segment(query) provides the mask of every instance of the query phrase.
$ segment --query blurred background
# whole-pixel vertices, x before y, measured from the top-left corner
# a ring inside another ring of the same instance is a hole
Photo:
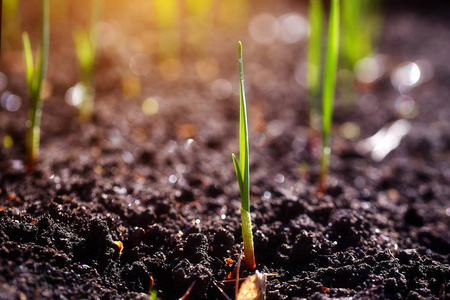
[[[189,105],[194,102],[199,113],[210,112],[209,117],[233,119],[237,108],[227,113],[230,102],[222,100],[234,99],[238,94],[237,41],[242,40],[244,47],[244,68],[252,115],[252,130],[263,135],[277,134],[281,132],[280,122],[270,122],[276,119],[292,120],[306,126],[308,122],[307,63],[307,44],[311,29],[308,20],[308,1],[232,0],[179,0],[87,1],[50,0],[50,50],[44,98],[54,98],[54,102],[65,99],[67,105],[76,105],[73,88],[80,79],[73,36],[75,28],[90,28],[94,3],[99,3],[99,13],[94,26],[98,32],[98,50],[95,67],[95,79],[96,103],[109,103],[126,100],[137,100],[143,113],[147,115],[156,115],[162,110],[176,107],[181,110],[175,116],[184,119],[180,123],[192,124],[182,112],[192,110]],[[446,60],[448,44],[443,43],[448,28],[449,4],[445,1],[412,1],[342,0],[341,43],[338,82],[338,106],[351,107],[357,103],[363,114],[340,131],[345,138],[356,139],[364,125],[372,133],[398,118],[416,118],[419,108],[411,91],[414,87],[433,79],[434,68]],[[22,111],[26,105],[25,72],[21,36],[24,31],[29,32],[33,50],[39,42],[41,0],[3,0],[2,43],[0,86],[2,93],[2,109],[9,112]],[[383,100],[373,93],[374,88],[384,89],[388,86],[396,92],[389,95],[389,107],[393,108],[395,114],[381,117],[378,122],[363,125],[364,114],[368,115],[377,110]],[[186,138],[195,136],[195,130],[188,126],[179,131]],[[330,1],[324,1],[325,15]],[[432,16],[425,21],[417,16]],[[337,124],[342,120],[338,112],[336,118]],[[220,117],[217,111],[223,109]]]
[[[97,67],[97,88],[101,90],[113,89],[121,85],[125,96],[136,97],[142,93],[142,81],[150,77],[172,82],[177,80],[195,77],[203,82],[214,83],[221,75],[236,71],[236,45],[238,40],[243,40],[245,53],[253,53],[252,49],[257,48],[263,59],[273,59],[289,61],[304,55],[304,48],[309,29],[306,19],[306,1],[285,1],[193,0],[156,0],[116,1],[103,1],[100,16],[96,25],[99,31]],[[49,67],[49,80],[56,89],[73,85],[77,77],[77,66],[72,31],[77,27],[87,27],[90,21],[92,1],[83,0],[77,1],[50,0],[50,17],[51,29]],[[13,0],[3,0],[2,45],[2,68],[14,73],[24,73],[21,34],[24,30],[30,33],[32,45],[37,45],[40,26],[40,1],[36,0],[23,1]],[[225,81],[218,81],[213,89],[224,98],[231,88]],[[259,80],[275,79],[275,75],[270,72],[261,72]],[[279,48],[290,56],[271,56],[269,52],[278,52]],[[260,64],[265,65],[266,61],[254,59]],[[250,75],[252,66],[248,65]]]

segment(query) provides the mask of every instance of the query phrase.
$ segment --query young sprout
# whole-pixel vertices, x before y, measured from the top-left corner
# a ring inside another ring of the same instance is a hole
[[[241,198],[241,210],[242,231],[244,246],[244,261],[247,267],[252,271],[256,266],[254,252],[252,229],[250,211],[250,189],[249,166],[249,151],[248,134],[247,117],[245,96],[243,67],[242,58],[242,45],[240,41],[238,44],[238,56],[240,79],[240,127],[239,131],[240,157],[240,165],[234,153],[232,156],[238,181]]]
[[[41,91],[45,77],[48,56],[49,38],[49,0],[42,0],[42,13],[41,42],[37,49],[35,64],[33,61],[33,57],[29,37],[25,31],[22,35],[27,78],[27,82],[29,94],[29,109],[26,134],[26,161],[29,171],[33,170],[38,159],[40,140],[40,128],[42,109]]]
[[[310,128],[311,132],[320,132],[320,103],[321,81],[322,48],[322,38],[323,16],[323,9],[322,0],[310,0],[308,16],[311,30],[308,46],[308,59],[307,80],[307,84],[309,96],[309,108]]]
[[[318,192],[319,196],[323,196],[325,192],[326,178],[328,172],[331,148],[330,150],[331,129],[333,106],[335,90],[336,75],[337,69],[339,46],[339,0],[332,0],[331,5],[329,21],[328,37],[323,88],[322,119],[322,151],[320,163],[320,172]]]
[[[92,118],[94,106],[94,85],[95,63],[97,52],[98,37],[97,22],[99,18],[100,6],[100,0],[94,0],[92,3],[90,24],[88,30],[77,28],[73,31],[73,36],[80,75],[80,81],[77,86],[81,93],[81,100],[78,105],[79,113],[79,117],[81,121],[88,121]]]

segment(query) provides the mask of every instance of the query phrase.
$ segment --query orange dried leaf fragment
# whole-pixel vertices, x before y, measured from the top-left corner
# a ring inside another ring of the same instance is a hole
[[[235,278],[236,274],[236,269],[232,269],[234,270],[230,272],[227,277],[228,279],[232,279]]]
[[[123,243],[120,241],[114,241],[114,243],[118,246],[119,250],[119,255],[123,254],[122,253],[123,247]]]
[[[256,273],[245,280],[242,284],[237,295],[236,300],[262,300],[266,299],[266,275],[262,274],[257,270]]]

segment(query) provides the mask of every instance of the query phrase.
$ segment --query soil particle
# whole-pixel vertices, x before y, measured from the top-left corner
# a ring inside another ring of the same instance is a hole
[[[365,220],[359,215],[355,214],[355,212],[351,210],[345,209],[337,209],[332,215],[330,219],[330,227],[329,227],[331,239],[337,241],[337,249],[344,249],[351,246],[359,246],[364,238],[369,235],[368,228],[369,226]]]
[[[184,259],[173,268],[173,276],[175,280],[177,289],[180,291],[187,290],[194,281],[195,288],[193,292],[192,296],[197,297],[206,298],[206,293],[212,279],[212,274],[209,269],[202,264],[194,264],[190,263],[188,259]]]

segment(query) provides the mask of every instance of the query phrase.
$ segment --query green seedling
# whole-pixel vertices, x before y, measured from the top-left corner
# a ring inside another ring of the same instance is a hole
[[[73,32],[73,37],[80,74],[80,81],[78,85],[81,92],[81,100],[78,105],[79,113],[79,117],[81,121],[88,121],[92,118],[94,107],[94,88],[95,64],[97,53],[98,36],[97,23],[99,18],[100,6],[100,0],[96,0],[92,2],[90,26],[88,30],[78,27]]]
[[[307,80],[307,84],[309,96],[309,106],[310,130],[316,132],[320,132],[320,109],[321,79],[322,51],[322,39],[323,17],[323,9],[322,0],[310,0],[309,11],[308,15],[310,26],[310,36],[308,46],[308,59]]]
[[[339,0],[332,0],[331,3],[327,44],[323,90],[322,117],[322,147],[320,165],[320,174],[318,192],[319,195],[324,195],[326,183],[326,177],[328,173],[331,149],[331,135],[332,117],[335,93],[336,78],[339,49]]]
[[[48,57],[49,39],[49,0],[42,0],[42,15],[41,38],[41,42],[37,49],[35,64],[33,61],[33,56],[30,42],[28,34],[26,32],[22,34],[23,42],[23,48],[25,60],[27,80],[29,95],[29,110],[27,123],[26,140],[26,160],[28,168],[30,171],[34,169],[39,154],[40,136],[40,127],[42,111],[42,104],[41,93],[45,77]]]
[[[241,210],[242,231],[244,246],[244,261],[247,267],[252,271],[256,266],[254,252],[252,229],[250,211],[250,188],[249,165],[249,154],[248,131],[247,116],[245,95],[243,66],[242,57],[242,45],[240,41],[238,44],[238,56],[240,80],[240,127],[239,131],[240,157],[240,164],[233,153],[232,155],[239,186],[241,198]]]

